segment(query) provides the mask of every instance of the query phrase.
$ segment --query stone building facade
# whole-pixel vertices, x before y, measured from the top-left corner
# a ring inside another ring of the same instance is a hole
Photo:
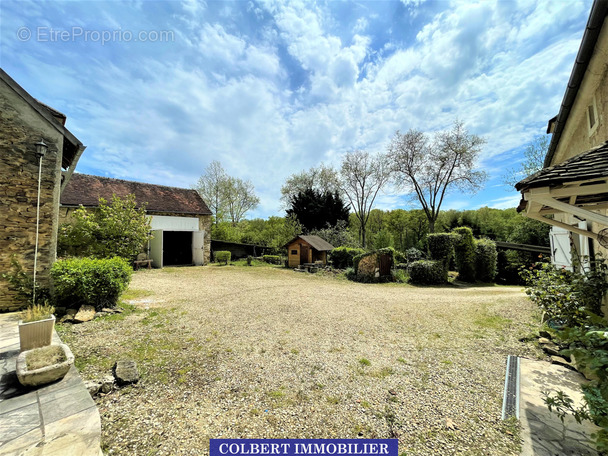
[[[50,268],[55,259],[60,195],[62,184],[69,176],[85,146],[64,127],[65,116],[34,99],[0,68],[0,272],[11,272],[10,262],[14,256],[27,273],[33,275],[36,232],[36,218],[38,190],[39,159],[36,154],[35,144],[43,140],[49,147],[41,161],[39,234],[37,268],[37,282],[40,287],[48,286]],[[5,280],[0,278],[0,311],[11,311],[24,306],[16,301]],[[62,168],[67,171],[62,178]]]

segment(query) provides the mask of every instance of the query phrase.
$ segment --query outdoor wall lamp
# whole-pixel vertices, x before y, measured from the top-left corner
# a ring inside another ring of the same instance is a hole
[[[35,249],[34,260],[33,283],[32,304],[35,304],[36,300],[36,285],[37,263],[39,236],[40,205],[41,176],[42,162],[42,158],[46,154],[48,147],[41,138],[40,142],[36,143],[35,146],[36,150],[35,154],[39,160],[38,179],[37,211],[36,212],[36,228]]]
[[[41,138],[40,142],[39,142],[35,144],[36,150],[36,156],[39,158],[43,157],[46,153],[48,149],[48,144],[47,146]]]

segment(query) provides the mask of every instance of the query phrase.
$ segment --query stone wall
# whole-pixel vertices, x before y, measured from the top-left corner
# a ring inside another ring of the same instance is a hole
[[[42,139],[49,147],[42,163],[37,281],[40,286],[48,286],[50,268],[55,259],[61,170],[61,155],[63,148],[63,136],[46,120],[2,81],[0,82],[0,178],[0,273],[9,272],[11,259],[14,255],[27,272],[33,276],[35,243],[37,190],[38,184],[38,159],[35,154],[35,144]],[[0,277],[0,311],[12,311],[24,306],[16,301],[5,280]]]

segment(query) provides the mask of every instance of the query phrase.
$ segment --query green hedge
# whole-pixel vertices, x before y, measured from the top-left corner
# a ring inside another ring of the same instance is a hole
[[[281,264],[281,256],[279,255],[263,255],[263,258],[264,262],[272,264]]]
[[[475,282],[476,278],[475,266],[476,265],[475,242],[472,231],[469,227],[458,227],[452,231],[457,235],[454,247],[456,258],[457,269],[459,274],[458,278],[462,281],[471,283]]]
[[[230,263],[231,257],[231,252],[229,251],[216,251],[215,254],[215,261],[218,262],[223,262],[226,264]]]
[[[127,288],[131,278],[132,270],[128,261],[119,257],[109,259],[73,258],[56,261],[53,265],[50,272],[52,283],[53,297],[59,306],[71,308],[76,308],[82,305],[92,305],[97,311],[104,307],[113,307],[117,304],[120,294]]]
[[[427,243],[430,260],[443,261],[447,268],[449,265],[451,260],[454,255],[454,245],[457,237],[452,233],[432,233],[427,236]]]
[[[444,266],[443,261],[437,260],[420,260],[412,262],[409,269],[410,281],[412,284],[423,285],[435,285],[447,283],[447,270]]]
[[[497,274],[497,259],[498,255],[495,242],[488,239],[480,239],[475,242],[476,268],[476,279],[485,282],[492,282]]]
[[[357,248],[343,247],[336,247],[330,254],[330,258],[335,268],[344,269],[349,267],[353,267],[353,258],[358,255],[365,253],[364,249]]]

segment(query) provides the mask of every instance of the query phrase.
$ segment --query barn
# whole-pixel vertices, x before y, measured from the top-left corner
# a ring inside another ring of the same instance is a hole
[[[151,226],[154,237],[150,243],[148,253],[154,267],[178,265],[202,265],[210,262],[211,242],[210,236],[211,212],[196,190],[150,184],[84,174],[74,174],[61,196],[61,201],[59,218],[61,223],[68,221],[71,213],[81,205],[92,210],[98,207],[100,196],[110,202],[112,195],[123,197],[134,193],[138,205],[146,204],[146,214],[151,216]]]
[[[314,235],[299,235],[283,246],[288,249],[288,267],[296,267],[302,264],[320,262],[325,265],[327,262],[327,253],[333,250],[335,248],[326,241],[318,236]]]

